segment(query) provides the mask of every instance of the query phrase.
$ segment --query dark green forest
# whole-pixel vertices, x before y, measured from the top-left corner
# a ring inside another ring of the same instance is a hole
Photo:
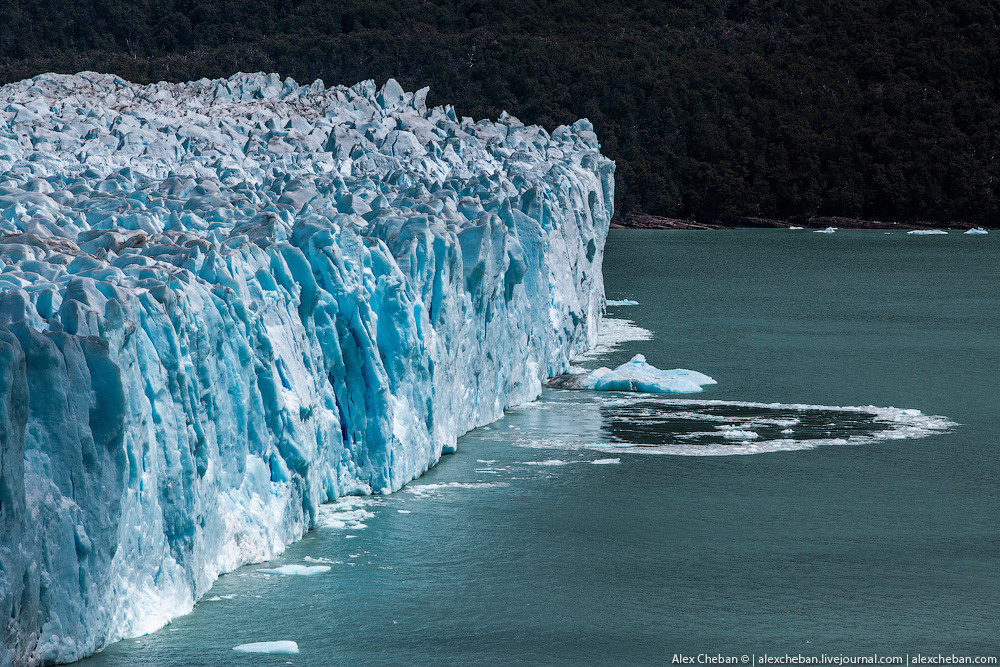
[[[496,118],[502,110],[550,129],[585,115],[593,121],[606,154],[617,161],[617,212],[681,218],[835,216],[885,220],[962,221],[993,226],[1000,218],[1000,5],[996,0],[675,0],[671,1],[523,0],[393,0],[30,0],[0,0],[0,81],[10,82],[45,72],[108,71],[137,82],[226,77],[237,71],[273,71],[305,83],[321,77],[327,85],[394,77],[408,90],[430,85],[429,103],[453,103],[460,115]]]

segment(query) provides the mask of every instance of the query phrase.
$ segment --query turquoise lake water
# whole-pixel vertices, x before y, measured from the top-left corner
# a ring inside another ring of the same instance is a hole
[[[624,393],[546,390],[540,400],[460,439],[459,451],[395,495],[328,505],[322,524],[273,562],[245,567],[221,578],[194,611],[149,636],[117,643],[80,665],[586,664],[664,664],[676,653],[843,655],[929,653],[996,656],[1000,640],[1000,236],[917,236],[868,230],[818,234],[785,230],[669,231],[612,230],[606,250],[605,275],[608,299],[634,299],[640,305],[608,308],[614,331],[643,335],[579,363],[581,367],[614,366],[641,352],[655,367],[697,369],[719,381],[702,393],[668,398]],[[239,643],[294,639],[298,655],[242,655],[231,651]],[[290,564],[331,567],[313,576],[268,575],[258,570]]]

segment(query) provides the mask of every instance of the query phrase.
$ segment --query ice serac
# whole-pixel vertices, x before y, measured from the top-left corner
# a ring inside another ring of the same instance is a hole
[[[258,74],[180,84],[134,85],[112,75],[44,75],[0,88],[0,614],[4,627],[0,664],[69,662],[119,638],[149,632],[190,609],[221,572],[274,556],[316,522],[319,505],[342,495],[393,491],[425,471],[470,428],[492,421],[508,406],[534,399],[544,378],[567,371],[569,358],[594,343],[603,306],[602,255],[613,202],[613,163],[601,156],[594,130],[585,119],[550,133],[504,114],[496,123],[457,118],[451,107],[427,108],[425,90],[407,93],[395,82],[329,88]]]

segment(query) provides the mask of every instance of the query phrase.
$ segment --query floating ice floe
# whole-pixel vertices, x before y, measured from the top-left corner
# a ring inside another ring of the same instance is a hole
[[[625,299],[623,300],[607,300],[606,303],[607,306],[615,307],[626,306],[635,306],[639,305],[639,302],[632,300]]]
[[[320,506],[319,511],[318,524],[325,528],[337,530],[359,530],[367,527],[364,521],[375,516],[368,508],[377,502],[374,498],[363,496],[345,496],[334,502]]]
[[[499,488],[508,487],[510,483],[502,482],[449,482],[447,483],[415,484],[408,485],[405,490],[419,496],[439,494],[445,491],[461,489],[478,489]]]
[[[596,344],[585,352],[575,355],[572,360],[575,363],[582,363],[616,350],[625,342],[651,340],[653,335],[651,331],[636,325],[630,320],[619,318],[606,317],[602,319]],[[571,367],[566,369],[572,373],[579,373],[584,371]]]
[[[639,354],[613,370],[602,367],[588,373],[555,377],[547,381],[548,386],[555,388],[596,390],[603,391],[634,391],[656,393],[689,393],[702,391],[703,386],[716,384],[715,380],[700,372],[684,369],[661,370],[647,363],[643,355]]]
[[[234,651],[245,653],[254,653],[278,655],[283,655],[298,654],[299,650],[297,642],[288,640],[278,640],[280,641],[256,642],[243,644],[233,647]]]
[[[977,227],[975,228],[971,228],[964,233],[968,235],[983,235],[988,234],[987,230],[981,227]]]
[[[256,570],[257,573],[280,575],[307,576],[315,575],[327,572],[331,570],[330,565],[316,565],[310,566],[294,564],[290,564],[274,568],[264,568]]]
[[[838,228],[830,226],[824,229],[814,230],[817,233],[821,233],[832,234],[839,230],[838,229]]]
[[[556,467],[574,464],[588,464],[601,465],[616,464],[620,463],[620,458],[604,458],[593,460],[582,460],[567,461],[559,459],[550,459],[539,461],[530,461],[518,462],[525,465],[549,467]]]
[[[944,230],[932,229],[919,229],[906,232],[909,235],[945,235],[948,233]]]

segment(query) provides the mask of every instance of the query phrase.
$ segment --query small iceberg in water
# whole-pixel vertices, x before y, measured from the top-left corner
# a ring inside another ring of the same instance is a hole
[[[832,234],[834,233],[839,229],[831,226],[824,229],[818,230],[814,230],[816,234],[817,233],[821,233]]]
[[[606,391],[633,391],[655,393],[692,393],[702,391],[703,385],[717,384],[715,380],[703,373],[686,369],[661,370],[647,363],[643,355],[637,354],[629,361],[612,370],[602,367],[588,373],[572,375],[564,375],[552,378],[547,383],[548,387],[568,389],[582,389]]]
[[[310,576],[323,573],[331,570],[330,565],[321,565],[311,566],[292,564],[272,568],[268,568],[258,569],[257,572],[267,574],[283,575],[306,576]]]
[[[790,226],[786,229],[791,230],[802,230],[805,228],[801,226]]]
[[[607,300],[606,303],[607,306],[636,306],[640,304],[636,301],[627,299],[621,300]]]
[[[280,641],[258,642],[243,644],[233,647],[234,651],[246,653],[257,653],[279,655],[298,654],[299,650],[296,642],[288,640],[282,640]]]
[[[983,235],[988,234],[987,230],[981,227],[977,227],[975,228],[971,228],[964,233],[967,235]]]
[[[926,230],[922,229],[918,229],[916,230],[912,230],[907,232],[908,235],[945,235],[948,233],[944,230],[930,229]]]

